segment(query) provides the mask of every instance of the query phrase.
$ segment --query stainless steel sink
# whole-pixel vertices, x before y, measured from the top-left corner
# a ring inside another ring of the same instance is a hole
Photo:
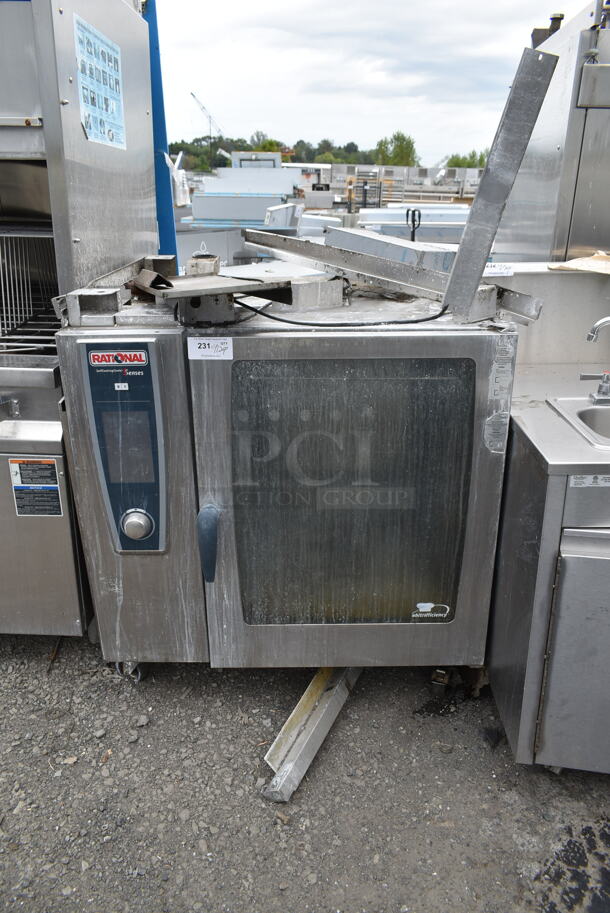
[[[599,449],[610,450],[610,404],[594,405],[587,397],[565,397],[546,400],[569,424],[594,446]]]

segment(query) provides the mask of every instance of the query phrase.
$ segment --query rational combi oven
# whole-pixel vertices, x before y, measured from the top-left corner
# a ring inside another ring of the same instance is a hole
[[[74,488],[79,514],[104,518],[94,525],[80,521],[105,659],[117,661],[208,660],[217,667],[481,664],[484,655],[516,342],[514,330],[489,325],[459,326],[448,319],[422,326],[373,326],[362,329],[276,327],[259,318],[241,327],[206,329],[65,329],[58,335],[72,438]]]

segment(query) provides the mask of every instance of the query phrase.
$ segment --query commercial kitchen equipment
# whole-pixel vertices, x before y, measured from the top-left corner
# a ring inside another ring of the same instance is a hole
[[[83,524],[82,534],[104,657],[119,662],[207,659],[206,612],[212,666],[480,664],[483,658],[513,369],[515,332],[506,326],[460,326],[447,317],[409,327],[391,322],[410,318],[408,305],[382,302],[305,311],[305,327],[274,322],[262,316],[221,328],[179,325],[173,318],[176,304],[190,296],[182,321],[193,324],[193,283],[219,282],[218,278],[174,279],[171,289],[158,289],[156,305],[123,304],[111,326],[62,328],[58,341],[74,457],[74,486],[79,515],[96,521]],[[146,326],[138,325],[138,307],[145,307]]]
[[[52,307],[52,296],[87,282],[157,247],[152,145],[148,37],[147,26],[132,4],[118,0],[99,4],[89,0],[68,0],[60,5],[44,0],[0,2],[0,577],[0,632],[81,635],[89,616],[80,547],[72,503],[60,406],[63,396],[54,336],[59,324]]]
[[[594,253],[599,249],[607,250],[610,244],[609,187],[606,177],[610,148],[610,33],[604,21],[607,14],[599,3],[588,3],[581,13],[565,24],[540,45],[539,50],[559,55],[559,61],[507,205],[494,245],[495,257],[501,261],[531,260],[536,261],[565,260]]]
[[[515,352],[515,329],[495,319],[495,288],[479,286],[492,238],[555,66],[554,56],[525,50],[481,182],[481,194],[449,275],[354,254],[332,274],[373,287],[380,285],[408,301],[352,299],[349,309],[331,294],[344,283],[312,277],[314,307],[304,305],[288,278],[244,279],[227,276],[175,277],[168,263],[136,263],[70,293],[57,305],[65,326],[57,336],[73,459],[73,486],[104,657],[119,663],[208,659],[215,666],[481,664],[483,658]],[[246,232],[247,242],[305,251],[314,261],[332,249],[266,232]],[[269,302],[253,313],[246,296]]]
[[[528,399],[512,420],[494,596],[489,655],[490,678],[498,709],[517,762],[582,769],[610,773],[609,683],[610,623],[610,410],[607,405],[592,405],[584,395],[579,400],[585,434],[544,401],[544,392],[541,400]],[[573,399],[561,397],[554,402],[560,409],[564,400],[571,406]]]

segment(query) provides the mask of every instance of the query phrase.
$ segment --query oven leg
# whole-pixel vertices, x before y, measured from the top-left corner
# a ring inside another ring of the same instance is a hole
[[[316,674],[265,756],[265,760],[275,773],[271,782],[262,789],[262,795],[267,799],[278,802],[288,802],[307,771],[355,684],[362,670],[358,668],[322,668]]]

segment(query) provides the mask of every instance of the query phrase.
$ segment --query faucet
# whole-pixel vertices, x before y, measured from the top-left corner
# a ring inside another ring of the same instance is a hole
[[[607,316],[596,321],[587,335],[587,341],[596,342],[598,338],[599,330],[604,327],[610,325],[610,316]]]
[[[606,405],[610,404],[610,371],[605,371],[601,374],[594,374],[580,373],[580,380],[600,380],[601,382],[598,387],[597,393],[593,393],[589,394],[589,399],[593,405]]]

